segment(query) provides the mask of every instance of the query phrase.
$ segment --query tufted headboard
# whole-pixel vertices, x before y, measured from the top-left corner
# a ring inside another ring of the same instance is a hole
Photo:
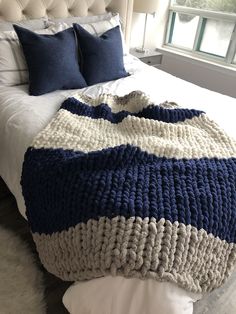
[[[102,14],[108,11],[119,13],[121,18],[123,30],[127,44],[129,43],[130,31],[133,6],[133,0],[0,0],[0,20],[15,22],[17,21],[29,19],[35,19],[47,16],[51,18],[59,18],[73,16],[82,16]]]

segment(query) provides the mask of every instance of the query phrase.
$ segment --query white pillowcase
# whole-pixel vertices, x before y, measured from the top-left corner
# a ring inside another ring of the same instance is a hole
[[[4,32],[0,32],[0,84],[8,86],[12,86],[17,85],[24,84],[28,83],[29,79],[28,74],[28,70],[24,55],[19,41],[15,31],[8,31]],[[36,33],[41,34],[53,34],[63,30],[63,26],[59,24],[51,26],[46,29],[37,30]]]
[[[124,36],[121,27],[119,14],[118,13],[114,14],[110,13],[107,13],[107,14],[95,16],[81,17],[72,17],[63,19],[57,19],[49,21],[50,26],[51,25],[60,25],[62,24],[64,29],[71,27],[73,23],[77,23],[79,24],[91,34],[99,36],[105,32],[117,26],[120,26],[123,50],[123,55],[127,55],[128,53],[128,49],[125,43]],[[58,23],[58,20],[62,21]]]
[[[46,16],[45,18],[28,20],[23,20],[15,23],[16,25],[27,28],[31,30],[37,30],[44,29],[47,27],[48,19]],[[0,32],[5,31],[14,31],[13,26],[11,22],[2,21],[1,23],[0,21]]]
[[[63,302],[70,314],[83,314],[87,313],[92,314],[96,314],[100,313],[105,314],[155,314],[159,313],[164,314],[193,314],[193,302],[194,302],[201,298],[201,295],[188,292],[172,283],[166,282],[159,282],[151,279],[145,280],[135,279],[137,278],[128,279],[120,276],[114,277],[109,276],[82,282],[77,282],[68,288],[63,297]]]

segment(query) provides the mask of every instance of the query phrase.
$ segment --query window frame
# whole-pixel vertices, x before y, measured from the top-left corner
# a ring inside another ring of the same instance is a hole
[[[175,5],[170,4],[169,11],[167,28],[166,29],[166,33],[164,46],[168,47],[177,51],[182,52],[211,61],[235,68],[236,68],[236,64],[234,62],[234,58],[236,54],[236,14],[207,10],[183,6]],[[234,29],[232,33],[227,52],[225,57],[219,56],[202,51],[200,49],[201,44],[207,19],[211,19],[216,20],[232,22],[234,23]],[[199,16],[198,24],[194,40],[193,48],[190,49],[172,44],[171,41],[173,34],[174,30],[175,18],[177,13],[190,14],[188,15]]]

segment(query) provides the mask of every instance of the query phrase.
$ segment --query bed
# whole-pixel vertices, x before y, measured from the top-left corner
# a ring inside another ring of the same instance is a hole
[[[159,70],[144,64],[136,58],[127,53],[124,57],[124,66],[130,76],[116,80],[98,84],[78,90],[55,91],[38,97],[28,95],[28,85],[24,84],[13,86],[0,86],[0,174],[15,197],[21,214],[26,218],[25,211],[25,204],[20,183],[25,152],[32,142],[35,136],[45,128],[65,100],[78,92],[83,96],[95,98],[102,94],[111,94],[119,96],[125,95],[135,90],[145,92],[153,102],[160,104],[167,101],[176,103],[185,108],[207,111],[209,117],[215,120],[232,137],[236,137],[236,131],[234,124],[236,110],[235,99],[204,89]],[[201,298],[203,294],[190,292],[170,282],[160,282],[150,279],[146,281],[135,279],[127,279],[120,276],[114,277],[108,276],[88,281],[78,282],[69,288],[63,299],[65,305],[71,313],[96,313],[99,305],[99,313],[110,313],[114,314],[125,313],[166,313],[170,314],[193,313],[193,303]],[[61,18],[71,16],[81,16],[101,14],[107,11],[118,12],[121,17],[125,41],[129,43],[132,6],[132,1],[65,1],[61,0],[55,1],[5,1],[0,2],[0,12],[3,20],[14,22],[25,19],[41,18],[46,15],[52,18]],[[222,115],[222,107],[225,113]]]

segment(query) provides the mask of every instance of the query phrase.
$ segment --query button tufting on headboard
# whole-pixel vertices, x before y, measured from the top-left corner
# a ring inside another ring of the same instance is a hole
[[[47,16],[53,18],[61,18],[71,16],[78,16],[95,15],[104,13],[107,11],[118,12],[121,17],[123,29],[127,44],[129,40],[133,4],[133,0],[0,0],[0,20],[10,21],[14,22],[27,19],[32,19],[41,18]]]

